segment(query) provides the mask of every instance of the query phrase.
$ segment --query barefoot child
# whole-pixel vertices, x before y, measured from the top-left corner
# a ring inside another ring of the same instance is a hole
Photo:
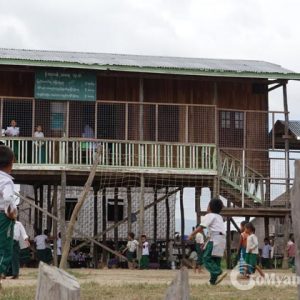
[[[248,235],[245,231],[245,226],[247,223],[246,221],[242,221],[240,224],[240,230],[241,234],[240,235],[240,239],[238,249],[238,256],[239,262],[240,274],[244,275],[245,263],[245,259],[247,243],[247,239]]]
[[[254,225],[250,222],[245,225],[245,231],[248,235],[247,239],[247,243],[245,259],[246,266],[245,267],[245,274],[244,272],[245,277],[249,277],[249,275],[253,274],[255,271],[257,264],[257,257],[259,252],[258,249],[258,240],[255,234],[255,229]]]
[[[130,232],[128,235],[128,242],[126,247],[122,252],[122,254],[126,252],[127,250],[127,254],[126,254],[128,261],[128,268],[130,269],[134,269],[134,260],[136,252],[136,250],[138,246],[138,241],[134,239],[134,235],[135,236],[133,232]]]
[[[14,159],[14,155],[11,149],[3,145],[0,148],[0,288],[2,279],[5,278],[5,274],[8,267],[10,263],[13,249],[13,239],[14,225],[16,217],[17,211],[15,201],[16,199],[14,195],[14,186],[12,178],[9,174],[11,173]]]
[[[209,212],[204,216],[203,220],[198,228],[193,232],[191,236],[195,235],[198,232],[203,232],[203,228],[206,228],[208,231],[208,239],[204,247],[203,260],[205,268],[209,271],[210,275],[210,284],[215,285],[221,282],[225,277],[227,273],[222,271],[221,266],[221,260],[224,254],[226,241],[225,236],[225,231],[223,219],[220,214],[223,207],[223,204],[221,200],[217,198],[210,200],[207,211]]]

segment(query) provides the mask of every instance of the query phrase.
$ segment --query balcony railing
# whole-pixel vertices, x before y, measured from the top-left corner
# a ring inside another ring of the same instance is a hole
[[[99,168],[122,169],[128,171],[156,172],[171,171],[178,172],[189,171],[196,174],[204,173],[217,172],[216,153],[216,146],[213,144],[188,144],[174,143],[152,142],[118,141],[113,140],[69,139],[64,138],[60,139],[49,138],[45,139],[23,138],[12,138],[4,137],[0,140],[14,151],[16,159],[16,168],[21,169],[44,169],[56,167],[82,170],[92,165],[97,146],[101,144],[101,154]]]

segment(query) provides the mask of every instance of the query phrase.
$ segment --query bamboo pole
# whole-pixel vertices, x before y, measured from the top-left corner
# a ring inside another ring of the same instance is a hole
[[[79,213],[84,203],[91,188],[96,172],[99,163],[101,152],[101,146],[98,146],[97,150],[91,170],[88,178],[85,184],[85,186],[78,200],[72,213],[70,221],[66,232],[65,241],[63,246],[62,259],[61,257],[60,268],[66,269],[67,265],[67,260],[70,248],[70,244],[72,239],[73,234],[76,221]]]
[[[57,268],[58,265],[57,250],[57,243],[58,229],[58,225],[56,220],[54,220],[53,225],[53,234],[54,238],[53,243],[54,264]],[[54,188],[52,201],[53,205],[53,212],[54,216],[57,216],[58,211],[57,202],[57,193],[58,193],[57,189],[57,185],[55,185]],[[51,218],[48,214],[47,217],[48,218],[51,220]],[[49,209],[48,212],[50,212]]]

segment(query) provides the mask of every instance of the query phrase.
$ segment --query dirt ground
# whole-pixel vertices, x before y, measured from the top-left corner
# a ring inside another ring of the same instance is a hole
[[[77,278],[81,286],[81,299],[87,300],[94,299],[151,299],[162,299],[167,288],[176,275],[177,270],[141,270],[113,269],[108,270],[78,269],[70,269],[69,272]],[[200,274],[196,274],[191,270],[189,270],[189,281],[190,285],[191,299],[214,299],[218,298],[223,299],[257,299],[282,299],[286,300],[291,299],[295,299],[297,291],[295,286],[285,286],[275,287],[267,284],[254,287],[251,291],[239,290],[232,285],[230,277],[230,272],[222,283],[216,287],[208,286],[209,275],[205,270]],[[7,278],[3,283],[3,289],[0,295],[0,299],[7,300],[21,300],[34,299],[38,269],[21,269],[20,279],[14,280]],[[283,272],[275,271],[275,274],[282,277],[288,275],[293,275],[290,271]]]

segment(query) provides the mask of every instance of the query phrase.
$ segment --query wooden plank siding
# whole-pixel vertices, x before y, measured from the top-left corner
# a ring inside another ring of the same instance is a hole
[[[246,148],[259,148],[267,151],[247,151],[246,156],[247,164],[267,176],[269,172],[268,151],[268,114],[254,111],[268,111],[268,95],[267,90],[254,88],[254,83],[262,86],[268,82],[264,79],[231,79],[179,76],[136,74],[107,72],[103,71],[97,73],[97,99],[109,102],[106,106],[97,104],[97,113],[99,117],[97,128],[108,126],[111,119],[118,123],[110,125],[116,127],[112,138],[119,140],[140,140],[141,123],[139,119],[143,115],[143,139],[146,141],[190,143],[216,143],[216,134],[215,130],[219,130],[220,140],[223,136],[220,127],[216,126],[215,113],[207,107],[197,107],[181,105],[179,104],[191,104],[216,105],[217,109],[242,110],[252,110],[246,114]],[[8,66],[0,71],[0,97],[34,97],[34,69],[19,71],[18,67]],[[227,143],[220,147],[232,147],[241,149],[243,145],[242,141],[236,144],[241,138],[237,132],[230,131],[224,138]],[[50,115],[40,113],[49,109],[49,102],[41,103],[36,102],[35,124],[38,124],[41,118],[50,120]],[[80,136],[85,123],[81,118],[75,125],[69,124],[70,128],[69,133],[70,137]],[[83,104],[70,105],[70,113],[77,116],[82,109]],[[141,77],[143,81],[143,98],[145,104],[141,107],[139,103],[140,88],[139,81]],[[109,101],[136,102],[128,106],[115,104],[110,106]],[[112,137],[106,137],[104,130],[96,130],[98,139],[111,139]],[[145,103],[176,104],[179,106],[147,105]],[[241,159],[241,151],[228,151],[237,155]],[[91,119],[91,126],[95,125],[95,115]],[[125,109],[128,109],[128,119],[126,119]],[[124,129],[128,122],[128,134]],[[57,132],[55,136],[59,137],[63,133]],[[47,131],[45,127],[45,136],[50,136]],[[94,113],[95,107],[90,112]],[[156,114],[158,118],[156,125],[156,118]],[[139,113],[142,108],[142,114]]]

